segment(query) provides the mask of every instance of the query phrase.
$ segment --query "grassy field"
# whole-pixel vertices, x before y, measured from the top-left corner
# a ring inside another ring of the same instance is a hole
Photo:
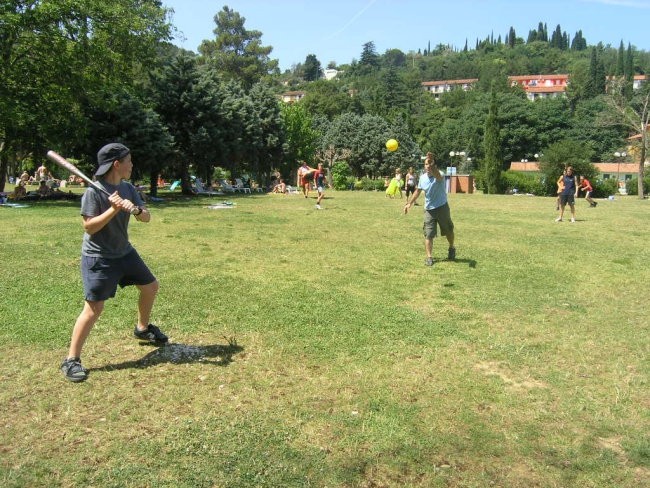
[[[3,487],[74,486],[119,487],[636,487],[650,484],[650,423],[648,283],[649,204],[631,197],[601,202],[597,209],[578,202],[578,223],[556,223],[552,198],[516,196],[450,195],[457,236],[458,261],[447,262],[445,240],[434,241],[435,266],[424,267],[421,206],[402,216],[402,201],[387,199],[380,193],[330,191],[321,212],[303,197],[271,195],[234,196],[235,208],[219,210],[205,208],[220,199],[182,199],[154,205],[151,224],[131,223],[130,238],[162,284],[152,319],[170,336],[171,344],[161,349],[140,345],[133,337],[136,291],[127,287],[108,303],[83,352],[84,365],[91,370],[87,383],[69,384],[57,369],[66,352],[72,325],[82,306],[79,255],[82,231],[78,202],[54,202],[17,209],[0,207],[0,340],[0,483]]]

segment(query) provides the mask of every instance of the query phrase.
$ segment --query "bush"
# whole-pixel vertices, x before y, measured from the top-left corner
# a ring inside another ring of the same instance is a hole
[[[638,177],[634,177],[626,181],[626,190],[628,195],[638,195]],[[643,180],[643,189],[644,195],[647,195],[650,189],[650,176],[646,176]]]
[[[517,193],[527,193],[537,195],[544,195],[544,186],[541,180],[541,175],[537,174],[532,175],[516,172],[507,171],[502,174],[503,185],[507,193],[517,188]]]
[[[334,163],[331,170],[333,186],[335,190],[344,190],[349,189],[352,182],[353,182],[351,169],[347,162],[341,161]]]
[[[368,191],[384,191],[384,179],[376,179],[365,177],[358,181],[358,187],[356,182],[355,184],[355,189],[359,190]]]
[[[618,191],[616,179],[610,178],[611,179],[599,180],[591,184],[594,190],[592,196],[595,198],[606,198],[611,195],[617,195]]]

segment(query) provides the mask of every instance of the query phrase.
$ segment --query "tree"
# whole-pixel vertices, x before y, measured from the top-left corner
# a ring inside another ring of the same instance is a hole
[[[591,55],[589,69],[589,73],[585,90],[585,95],[588,97],[593,97],[605,93],[606,79],[606,72],[602,60],[599,55],[599,50],[594,46],[591,51]]]
[[[311,83],[305,97],[300,101],[311,115],[323,115],[330,119],[347,111],[349,111],[352,101],[349,95],[341,90],[340,84],[322,79]]]
[[[625,50],[624,45],[622,39],[618,49],[617,57],[616,62],[617,60],[616,69],[614,73],[617,76],[623,76],[625,73]]]
[[[89,122],[88,141],[86,147],[86,154],[94,154],[98,148],[109,142],[122,142],[132,150],[134,164],[132,179],[137,179],[148,177],[151,195],[155,196],[157,191],[157,177],[163,171],[165,164],[172,154],[173,140],[156,112],[130,93],[124,92],[115,96],[115,102],[110,109],[98,108],[90,113],[87,117]],[[92,161],[87,169],[91,171],[94,165]]]
[[[584,38],[581,30],[578,30],[575,35],[572,42],[571,43],[571,50],[580,51],[586,50],[587,48],[587,42],[585,38]]]
[[[508,35],[506,44],[511,48],[514,48],[517,42],[516,32],[514,28],[514,27],[511,26],[509,30],[509,34]]]
[[[488,194],[494,194],[500,191],[500,183],[502,167],[501,148],[500,129],[498,121],[498,113],[496,92],[492,89],[488,116],[485,123],[484,152],[484,157],[482,167],[482,177]]]
[[[350,151],[347,160],[354,175],[358,178],[365,176],[373,177],[391,172],[396,168],[412,164],[413,152],[415,145],[399,120],[395,124],[391,124],[381,117],[374,115],[358,115],[347,113],[335,118],[329,126],[327,131],[320,140],[320,151],[325,151],[330,149],[341,150],[346,149]],[[385,145],[387,140],[393,137],[399,137],[400,149],[392,153],[388,152]]]
[[[363,49],[360,58],[359,65],[372,69],[375,69],[379,67],[380,59],[378,54],[377,54],[374,42],[370,41],[363,45]]]
[[[401,50],[397,49],[389,49],[384,53],[383,58],[383,63],[386,67],[393,68],[401,68],[406,66],[407,59],[406,55]]]
[[[299,160],[312,161],[314,156],[318,134],[313,125],[312,118],[303,103],[296,103],[294,104],[283,104],[281,107],[281,113],[285,136],[285,148],[284,153],[285,157],[286,167],[278,169],[286,176],[289,170],[297,166]]]
[[[232,124],[223,111],[226,96],[217,79],[216,73],[210,69],[199,69],[196,57],[182,52],[158,73],[152,80],[153,91],[152,96],[155,103],[155,108],[174,139],[174,157],[172,161],[176,176],[180,177],[182,191],[186,194],[192,194],[189,170],[193,164],[205,179],[209,182],[212,164],[228,150],[229,146],[223,142],[234,140],[226,135]]]
[[[644,176],[644,165],[650,141],[648,134],[650,119],[650,84],[645,83],[642,89],[638,90],[629,101],[625,94],[625,80],[615,79],[609,85],[608,95],[606,100],[611,112],[603,114],[603,123],[607,125],[619,124],[626,128],[634,138],[632,143],[638,147],[638,192],[639,198],[644,198],[643,180]]]
[[[102,105],[108,98],[104,94],[132,86],[139,69],[146,69],[155,57],[153,53],[158,42],[169,37],[170,27],[166,21],[167,11],[159,1],[119,0],[108,2],[97,0],[80,0],[73,2],[62,2],[58,0],[4,1],[0,10],[0,143],[0,190],[4,188],[4,180],[10,153],[31,152],[38,161],[44,158],[46,147],[52,147],[67,153],[73,148],[82,146],[85,107]]]
[[[264,175],[270,174],[271,170],[279,166],[283,159],[284,129],[283,119],[281,111],[281,105],[271,87],[263,83],[256,83],[248,94],[253,110],[253,119],[249,122],[246,141],[248,149],[248,156],[242,169],[252,173],[257,180]]]
[[[543,156],[540,161],[539,165],[543,178],[546,194],[551,195],[556,194],[557,189],[556,184],[557,179],[561,175],[566,167],[570,165],[574,168],[574,174],[579,175],[583,175],[588,179],[593,179],[598,172],[590,162],[592,152],[589,147],[577,141],[568,139],[564,139],[550,145],[543,150]]]
[[[269,46],[262,46],[261,41],[262,32],[255,30],[248,30],[244,27],[245,17],[226,6],[213,17],[216,27],[213,31],[216,36],[215,40],[204,40],[199,47],[199,52],[226,80],[233,79],[241,82],[245,88],[249,88],[264,77],[271,74],[278,73],[278,61],[270,59],[269,56],[273,48]]]
[[[322,77],[323,73],[320,62],[314,54],[309,54],[306,58],[303,67],[303,79],[306,81],[316,81]]]

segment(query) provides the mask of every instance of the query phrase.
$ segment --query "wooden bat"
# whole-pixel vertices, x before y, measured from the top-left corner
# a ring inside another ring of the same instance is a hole
[[[78,169],[76,166],[54,151],[51,150],[47,152],[47,157],[52,161],[61,167],[67,170],[71,173],[81,178],[87,183],[103,193],[108,196],[112,195],[109,192]]]

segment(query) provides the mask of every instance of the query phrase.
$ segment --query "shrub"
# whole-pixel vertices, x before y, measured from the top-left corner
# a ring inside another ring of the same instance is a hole
[[[352,182],[353,189],[359,191],[384,191],[384,179],[377,179],[366,177],[364,177],[360,179],[353,179]]]
[[[541,180],[541,175],[537,174],[523,174],[525,173],[507,171],[503,173],[502,179],[506,192],[516,189],[518,193],[528,193],[536,195],[544,195],[544,186]]]
[[[628,195],[638,195],[638,177],[634,177],[626,181],[626,189]],[[644,195],[647,195],[650,189],[650,176],[646,176],[643,180],[643,189]]]
[[[592,196],[595,198],[606,198],[611,195],[615,195],[618,194],[617,187],[617,183],[615,178],[609,178],[611,179],[597,180],[594,184],[592,181],[592,186],[594,190]]]
[[[347,162],[339,161],[334,163],[331,170],[333,185],[335,190],[345,190],[350,188],[351,182],[351,178],[352,174],[351,169]]]

